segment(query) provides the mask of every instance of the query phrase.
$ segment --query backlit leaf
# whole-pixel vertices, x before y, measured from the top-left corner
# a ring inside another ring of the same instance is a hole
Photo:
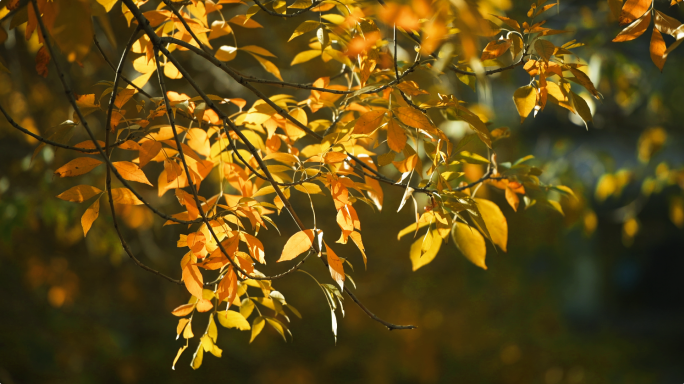
[[[477,266],[487,270],[485,262],[486,250],[486,246],[484,238],[477,229],[463,223],[455,221],[451,231],[452,237],[457,247],[465,257]]]
[[[528,86],[524,86],[517,89],[514,94],[513,97],[517,110],[521,118],[521,122],[523,122],[527,116],[531,113],[534,108],[536,104],[537,96],[536,88],[529,85]]]
[[[96,195],[103,191],[93,186],[85,185],[77,185],[60,194],[56,196],[63,200],[80,203],[91,198]]]
[[[84,232],[84,236],[86,236],[90,229],[93,223],[99,215],[99,199],[96,199],[92,205],[88,208],[82,216],[81,221],[82,227]]]
[[[262,316],[258,316],[253,320],[252,327],[251,326],[252,331],[250,339],[250,343],[258,336],[263,329],[265,325],[265,321],[263,317]]]
[[[219,322],[223,327],[228,328],[235,328],[241,330],[248,330],[252,328],[249,323],[243,315],[239,312],[234,311],[230,310],[226,310],[217,312]]]
[[[345,275],[342,262],[338,257],[327,244],[325,244],[327,255],[327,259],[330,273],[332,277],[337,283],[340,287],[341,290],[344,290],[344,285]]]
[[[119,204],[136,205],[140,205],[145,204],[140,200],[127,188],[113,188],[112,191],[112,196],[113,202]]]
[[[70,177],[82,175],[90,171],[102,163],[102,161],[93,158],[87,157],[80,157],[72,160],[63,166],[57,169],[54,173],[56,176],[63,177]]]
[[[134,181],[146,184],[153,186],[146,177],[143,171],[139,167],[139,166],[131,162],[125,161],[121,161],[119,162],[114,162],[112,163],[119,173],[123,178],[130,181]]]
[[[486,227],[491,237],[492,242],[499,247],[505,252],[507,251],[508,229],[508,224],[505,217],[498,206],[496,204],[489,200],[479,198],[475,198],[479,212],[486,225]]]
[[[308,229],[306,230],[297,232],[288,239],[283,248],[283,251],[278,262],[284,261],[291,260],[295,258],[305,252],[309,250],[313,245],[314,233],[312,229]]]

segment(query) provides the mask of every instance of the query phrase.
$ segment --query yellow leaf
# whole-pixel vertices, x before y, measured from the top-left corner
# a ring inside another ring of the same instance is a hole
[[[92,205],[86,210],[81,219],[81,223],[83,228],[84,234],[86,236],[91,227],[93,222],[96,220],[99,215],[99,199],[96,199]]]
[[[438,230],[434,230],[430,233],[431,243],[429,248],[423,253],[424,236],[420,236],[410,247],[410,257],[412,264],[412,270],[414,271],[430,263],[436,256],[441,247],[442,241],[441,237],[439,234]]]
[[[113,162],[112,164],[123,178],[130,181],[134,181],[146,184],[153,186],[146,177],[143,171],[135,164],[131,162],[125,161],[121,161],[119,162]]]
[[[505,217],[498,206],[491,201],[479,198],[474,199],[477,203],[477,207],[490,235],[492,242],[501,248],[505,252],[507,252],[508,225]]]
[[[121,204],[136,205],[140,205],[145,204],[140,200],[127,188],[113,188],[112,191],[112,198],[114,203]]]
[[[309,229],[297,232],[288,239],[283,248],[283,251],[278,262],[284,261],[291,260],[295,258],[305,252],[309,250],[313,244],[314,234],[313,229]]]
[[[149,140],[140,144],[139,155],[139,164],[140,168],[144,167],[147,164],[158,155],[162,148],[161,142],[153,140]]]
[[[172,62],[168,61],[164,66],[164,75],[171,79],[179,79],[183,77],[182,75]]]
[[[174,360],[172,365],[172,369],[175,370],[175,365],[177,362],[179,358],[183,352],[187,347],[187,345],[182,347],[181,347],[177,353],[177,354]]]
[[[337,282],[343,292],[344,286],[345,275],[342,262],[338,257],[327,244],[325,244],[327,255],[327,259],[330,273],[333,279]]]
[[[283,81],[279,70],[277,66],[270,61],[263,58],[262,57],[251,52],[248,52],[249,54],[259,61],[259,62],[266,71],[272,74],[277,78],[282,81]]]
[[[251,329],[249,322],[246,319],[240,312],[229,310],[221,311],[217,313],[218,318],[219,322],[223,327],[228,328],[235,328],[239,330],[247,330]]]
[[[218,60],[226,62],[229,61],[233,60],[236,56],[238,48],[236,47],[224,45],[217,50],[215,56]]]
[[[277,57],[269,51],[261,47],[253,45],[249,45],[239,48],[241,50],[251,52],[260,55],[270,57],[275,57],[273,58]]]
[[[81,175],[86,173],[90,171],[102,163],[101,161],[93,158],[87,157],[81,157],[73,160],[69,162],[55,171],[54,174],[60,177],[71,177]]]
[[[156,69],[152,71],[141,75],[132,80],[132,83],[136,86],[142,89],[148,82],[153,74],[155,73]]]
[[[87,185],[79,185],[69,189],[61,194],[57,195],[57,198],[67,201],[80,203],[91,198],[97,194],[103,192],[101,190],[95,187]]]
[[[297,37],[307,32],[309,32],[315,30],[320,24],[320,22],[313,20],[307,20],[300,24],[295,30],[289,39],[288,42]]]
[[[263,317],[259,316],[254,319],[254,320],[252,324],[252,331],[250,341],[250,343],[256,338],[263,329],[265,325],[265,321]]]
[[[311,194],[323,194],[323,193],[320,187],[316,184],[308,182],[304,182],[304,183],[295,186],[294,188],[299,191],[304,193]]]
[[[193,357],[193,359],[191,363],[191,368],[196,369],[200,368],[203,361],[203,356],[204,350],[202,344],[203,343],[200,343]]]
[[[528,86],[524,86],[517,89],[514,94],[513,97],[517,110],[521,118],[521,124],[525,119],[532,111],[536,105],[537,95],[536,89],[529,85]]]
[[[292,66],[298,64],[311,60],[321,55],[322,51],[320,50],[308,50],[300,52],[294,57],[294,58],[290,65]]]
[[[457,247],[466,258],[476,265],[486,270],[487,268],[485,264],[486,246],[484,238],[478,230],[466,224],[459,222],[454,222],[454,226],[452,228],[452,237]]]

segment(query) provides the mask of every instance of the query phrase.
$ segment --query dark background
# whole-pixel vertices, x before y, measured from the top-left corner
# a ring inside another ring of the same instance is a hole
[[[369,382],[376,383],[676,383],[684,381],[684,291],[681,284],[684,270],[684,233],[669,218],[671,199],[683,193],[675,183],[646,198],[641,193],[642,182],[664,161],[672,170],[681,168],[684,83],[681,78],[682,52],[672,54],[661,75],[648,56],[649,31],[635,42],[617,44],[609,42],[620,29],[609,19],[604,1],[561,1],[561,13],[551,17],[550,25],[578,31],[574,37],[588,45],[575,51],[591,63],[601,62],[597,87],[606,99],[597,102],[595,121],[587,130],[568,121],[567,111],[553,106],[520,125],[510,95],[530,78],[519,68],[492,79],[493,100],[482,97],[459,83],[450,91],[487,111],[495,126],[509,125],[513,136],[497,143],[500,161],[512,161],[532,152],[536,158],[532,163],[545,169],[543,181],[570,185],[581,201],[562,200],[566,216],[540,206],[513,213],[498,190],[482,190],[502,207],[510,226],[508,254],[488,247],[487,272],[472,265],[447,243],[432,263],[413,273],[407,252],[412,239],[396,240],[396,233],[412,221],[411,206],[396,214],[402,192],[385,187],[386,199],[382,213],[358,207],[369,261],[366,272],[354,247],[340,247],[340,253],[354,262],[358,295],[372,311],[390,322],[417,325],[417,330],[389,332],[365,316],[349,299],[345,301],[346,316],[339,323],[337,344],[331,334],[329,310],[319,288],[306,275],[297,273],[274,284],[305,317],[291,320],[292,341],[287,343],[269,327],[250,345],[249,333],[219,328],[220,359],[205,354],[203,366],[195,372],[188,366],[194,342],[172,372],[171,363],[183,341],[174,341],[176,319],[169,312],[187,298],[187,291],[134,266],[121,250],[106,207],[85,240],[78,220],[86,207],[53,198],[76,182],[52,177],[53,171],[71,158],[61,151],[45,150],[30,162],[36,144],[15,131],[3,120],[0,125],[0,383],[106,383],[232,381],[271,383]],[[0,50],[13,74],[0,73],[0,101],[22,125],[32,121],[41,133],[64,120],[70,113],[54,72],[45,80],[35,75],[31,44],[23,41],[21,29]],[[178,263],[184,251],[174,246],[181,228],[168,226],[140,210],[124,232],[142,261],[178,278]],[[287,65],[304,41],[274,47],[285,80],[306,81],[338,71],[336,64],[315,62],[292,68]],[[94,82],[114,77],[95,52],[91,52],[83,67],[70,66],[79,93],[90,93]],[[211,93],[254,100],[240,88],[200,62],[191,61],[199,82]],[[236,28],[241,44],[263,44],[263,39],[288,35],[303,18],[278,24],[262,14],[255,19],[270,27],[257,32]],[[631,180],[620,195],[599,203],[593,193],[599,176],[622,169],[633,170]],[[669,135],[664,148],[645,165],[637,160],[637,140],[646,127],[663,127]],[[272,261],[294,229],[285,212],[276,219],[284,237],[271,230],[259,234],[271,258],[264,273],[280,270]],[[637,199],[640,203],[633,213],[641,226],[634,239],[624,239],[622,209]],[[335,227],[328,198],[316,198],[318,225],[324,229]],[[240,54],[233,64],[242,70],[264,76],[254,60]],[[78,180],[78,184],[96,183],[104,177],[102,166]],[[305,269],[325,280],[326,273],[316,261],[305,263]],[[168,212],[179,210],[169,193],[157,202]],[[598,216],[597,228],[592,232],[582,223],[588,211]],[[658,8],[682,20],[684,11],[659,3]],[[507,14],[522,20],[527,6],[521,3]],[[115,28],[125,28],[117,7],[110,16]],[[176,90],[189,92],[182,80],[170,82]],[[145,195],[156,196],[154,188],[140,187]],[[308,202],[299,201],[299,211],[309,212]],[[73,144],[86,139],[82,133],[76,133]],[[111,57],[119,51],[104,43]],[[121,48],[129,32],[117,37]],[[159,94],[153,80],[146,89]],[[197,322],[196,336],[206,320]]]

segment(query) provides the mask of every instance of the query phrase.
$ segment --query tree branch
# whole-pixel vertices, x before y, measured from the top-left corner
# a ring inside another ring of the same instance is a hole
[[[313,1],[311,5],[303,9],[301,9],[290,14],[281,14],[274,11],[270,10],[263,5],[259,0],[254,0],[257,6],[270,15],[279,17],[283,17],[288,18],[297,16],[302,14],[321,4],[322,2],[321,0]]]

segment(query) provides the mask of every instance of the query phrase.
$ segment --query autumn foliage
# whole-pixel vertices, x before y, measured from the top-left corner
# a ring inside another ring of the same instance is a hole
[[[11,125],[41,142],[35,153],[47,146],[73,151],[73,159],[55,170],[55,178],[78,177],[98,167],[106,167],[106,176],[98,185],[75,184],[56,198],[84,205],[81,223],[85,237],[100,215],[101,202],[108,208],[123,248],[137,265],[187,289],[190,299],[179,298],[177,335],[187,341],[179,350],[173,365],[197,335],[191,366],[198,369],[206,352],[220,357],[217,325],[251,332],[252,341],[267,324],[287,339],[290,316],[302,316],[275,287],[276,280],[299,270],[306,260],[318,258],[327,268],[330,276],[310,276],[320,288],[331,310],[333,334],[345,294],[374,320],[391,329],[412,329],[412,325],[395,325],[376,316],[355,297],[352,260],[339,257],[335,251],[345,246],[358,248],[359,261],[372,265],[363,244],[374,240],[359,219],[358,210],[412,209],[416,220],[396,235],[415,238],[407,253],[414,271],[431,262],[449,240],[470,262],[486,270],[487,242],[506,253],[508,245],[508,222],[497,204],[477,194],[483,187],[503,196],[514,211],[540,205],[562,213],[560,199],[576,199],[570,187],[541,183],[541,169],[527,164],[528,156],[513,162],[497,162],[496,148],[510,133],[508,127],[497,127],[454,95],[431,92],[411,76],[418,72],[437,78],[448,72],[473,89],[503,71],[519,71],[530,76],[510,95],[522,121],[553,104],[579,116],[588,128],[593,114],[583,94],[598,100],[602,97],[573,49],[582,46],[569,31],[547,28],[545,18],[560,9],[559,2],[534,1],[523,19],[481,13],[475,1],[414,0],[408,3],[317,0],[276,1],[206,0],[179,1],[97,0],[2,0],[0,14],[14,28],[25,23],[25,39],[37,34],[41,47],[35,56],[36,75],[58,77],[72,109],[70,119],[40,135],[18,124],[2,109]],[[136,258],[120,229],[121,206],[144,206],[166,225],[181,225],[185,232],[176,241],[183,254],[177,279],[163,274]],[[636,39],[653,24],[649,54],[661,71],[668,56],[684,39],[682,23],[654,9],[652,0],[607,0],[623,29],[613,41],[624,42]],[[110,61],[93,38],[93,15],[113,33],[131,36],[111,65],[115,75],[88,88],[70,81],[68,68],[83,66],[97,52]],[[305,83],[290,82],[281,73],[268,44],[284,44],[295,39],[307,39],[309,47],[286,59],[292,67],[311,61],[336,62],[340,71]],[[193,78],[190,57],[211,63],[221,73],[252,93],[253,100],[206,93]],[[240,38],[252,29],[271,28],[284,17],[307,18],[287,36],[279,36],[261,45],[240,45]],[[267,254],[258,232],[277,229],[273,215],[291,216],[294,230],[280,254]],[[177,202],[169,215],[138,191],[140,183],[155,187],[159,198],[171,193]],[[230,66],[238,54],[249,58],[262,69],[260,78],[247,75]],[[304,225],[317,215],[336,217],[339,234]],[[455,141],[440,128],[442,121],[459,121],[468,127],[468,135]],[[404,197],[398,207],[384,206],[384,189],[401,188]],[[197,313],[209,313],[204,333],[194,335],[192,325]],[[112,31],[106,17],[125,17],[128,29]],[[267,263],[282,263],[282,272],[267,276],[257,269]],[[312,212],[294,211],[292,199],[311,201]],[[84,129],[91,139],[78,143],[69,142],[74,129]],[[130,63],[139,75],[129,80],[121,72]],[[325,195],[328,205],[314,205],[311,195]],[[173,89],[182,80],[193,92]],[[307,90],[308,97],[294,97],[294,90]],[[478,141],[479,154],[464,148]],[[420,207],[417,195],[425,195],[429,204]],[[667,48],[662,33],[676,38]],[[154,163],[164,164],[156,174],[149,170]],[[101,122],[102,131],[92,128],[93,118]],[[8,37],[0,25],[0,43]]]

